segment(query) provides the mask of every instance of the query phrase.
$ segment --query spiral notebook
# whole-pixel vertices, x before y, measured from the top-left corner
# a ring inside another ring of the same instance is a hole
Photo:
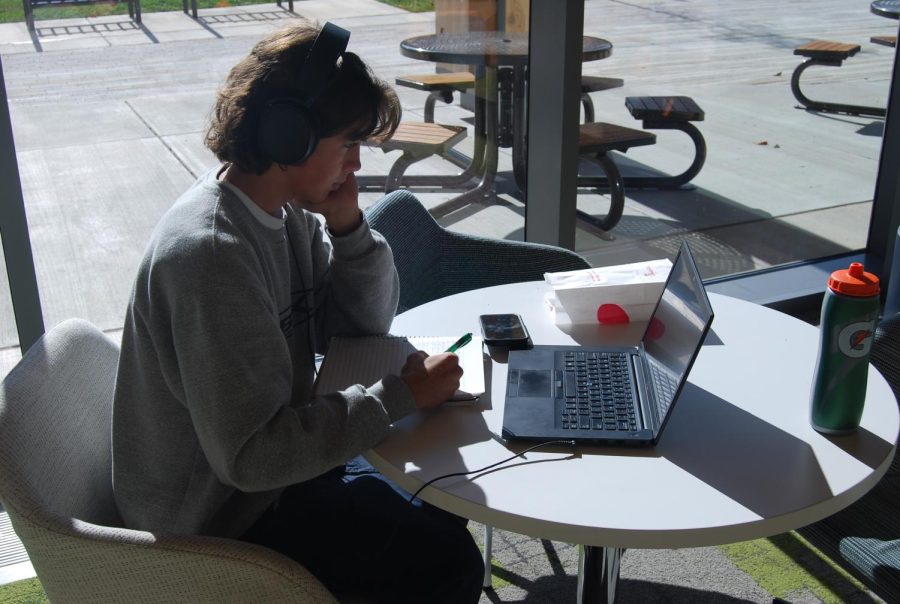
[[[321,366],[315,387],[316,394],[339,391],[355,384],[370,386],[389,374],[399,375],[408,355],[418,350],[433,354],[444,352],[457,340],[458,336],[409,336],[384,335],[380,336],[346,337],[333,337]],[[473,337],[472,341],[456,352],[464,372],[459,389],[447,403],[460,405],[472,404],[485,392],[484,365],[481,337]]]

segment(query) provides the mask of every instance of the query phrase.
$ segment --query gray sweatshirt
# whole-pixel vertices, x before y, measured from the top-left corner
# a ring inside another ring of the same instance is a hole
[[[287,206],[279,218],[265,213],[237,189],[216,180],[216,169],[201,177],[168,211],[154,231],[138,272],[124,326],[113,413],[113,488],[126,527],[150,531],[235,537],[241,535],[277,497],[283,487],[313,478],[379,443],[386,435],[391,422],[413,412],[415,405],[408,388],[397,376],[387,376],[377,384],[355,386],[341,392],[312,397],[314,351],[322,351],[333,334],[374,334],[388,331],[398,300],[398,280],[389,246],[364,223],[349,235],[328,239],[314,215]]]

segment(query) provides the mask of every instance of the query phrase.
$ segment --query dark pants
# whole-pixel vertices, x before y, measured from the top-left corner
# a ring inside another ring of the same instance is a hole
[[[421,602],[457,604],[475,603],[479,600],[484,570],[481,552],[466,527],[466,520],[418,500],[408,503],[409,495],[378,473],[360,457],[343,467],[286,489],[274,507],[267,511],[242,538],[278,551],[298,561],[334,592],[360,595],[386,603]]]

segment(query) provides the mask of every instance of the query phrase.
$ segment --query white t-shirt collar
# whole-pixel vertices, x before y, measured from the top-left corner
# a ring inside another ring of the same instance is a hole
[[[218,183],[233,193],[259,222],[264,226],[277,231],[283,227],[287,215],[284,208],[279,208],[280,216],[274,216],[266,212],[254,202],[241,189],[226,181],[218,179]]]

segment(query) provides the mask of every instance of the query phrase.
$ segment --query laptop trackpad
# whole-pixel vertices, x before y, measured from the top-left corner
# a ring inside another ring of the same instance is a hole
[[[545,398],[552,397],[552,388],[551,371],[547,370],[519,370],[518,390],[517,395],[520,397],[538,397]]]

